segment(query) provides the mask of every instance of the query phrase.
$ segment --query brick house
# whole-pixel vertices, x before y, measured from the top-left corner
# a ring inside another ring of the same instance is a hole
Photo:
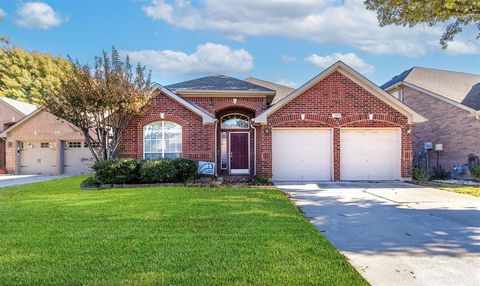
[[[7,124],[8,128],[4,130],[0,134],[1,141],[5,148],[5,166],[10,173],[26,175],[38,175],[80,174],[90,172],[90,168],[94,161],[93,157],[89,149],[84,142],[83,135],[68,123],[57,118],[43,108],[34,108],[34,111],[20,118],[15,122]]]
[[[439,152],[438,164],[448,171],[452,171],[452,167],[459,164],[464,166],[464,174],[455,176],[462,177],[469,177],[468,164],[477,163],[480,155],[480,110],[480,75],[418,67],[414,67],[396,76],[381,87],[429,120],[428,121],[414,126],[412,134],[416,163],[423,167],[427,166],[427,152],[430,167],[435,167],[437,163],[436,145],[440,143],[443,150]],[[424,142],[432,142],[432,150],[425,149]]]
[[[425,121],[423,117],[343,63],[337,62],[296,90],[252,78],[244,81],[220,75],[205,77],[158,88],[159,92],[148,106],[144,114],[131,120],[122,139],[122,154],[127,157],[142,158],[170,158],[183,157],[216,163],[216,175],[221,176],[243,176],[266,175],[278,181],[365,180],[392,180],[409,179],[412,161],[411,129],[413,124]]]
[[[4,131],[17,122],[26,116],[27,116],[36,110],[38,108],[34,105],[30,104],[5,97],[0,97],[0,132]],[[4,140],[0,140],[0,167],[6,167],[6,144]]]

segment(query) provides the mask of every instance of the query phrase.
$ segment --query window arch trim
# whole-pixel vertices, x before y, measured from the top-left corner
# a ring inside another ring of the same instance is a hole
[[[221,117],[220,121],[220,125],[221,129],[249,129],[250,127],[250,118],[247,116],[243,114],[239,113],[230,113]],[[235,122],[231,122],[234,124],[226,124],[224,123],[228,121],[237,121]]]

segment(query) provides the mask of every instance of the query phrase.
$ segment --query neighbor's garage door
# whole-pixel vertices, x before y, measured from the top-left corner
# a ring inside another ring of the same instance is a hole
[[[272,164],[273,180],[278,181],[320,181],[331,180],[331,169],[332,164],[331,131],[324,129],[293,129],[273,129],[272,146]]]
[[[340,174],[341,180],[395,180],[400,179],[400,154],[401,148],[400,131],[396,129],[346,129],[340,131]]]
[[[64,174],[81,174],[91,172],[91,166],[93,165],[94,161],[93,157],[89,148],[85,145],[83,141],[66,141],[64,147]]]
[[[20,142],[20,174],[32,174],[53,175],[57,173],[57,168],[56,164],[57,160],[57,154],[56,147],[54,142]]]

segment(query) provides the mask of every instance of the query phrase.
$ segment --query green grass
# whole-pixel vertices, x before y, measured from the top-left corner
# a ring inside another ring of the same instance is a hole
[[[438,184],[434,183],[430,186],[437,188],[447,191],[452,192],[463,194],[472,195],[470,196],[480,197],[480,187],[467,186],[463,186],[444,184]]]
[[[0,285],[22,284],[27,285],[133,285],[163,285],[167,284],[200,285],[360,285],[367,284],[348,262],[328,243],[300,212],[281,192],[275,189],[227,188],[164,188],[118,189],[99,191],[80,190],[78,186],[85,176],[0,189]]]

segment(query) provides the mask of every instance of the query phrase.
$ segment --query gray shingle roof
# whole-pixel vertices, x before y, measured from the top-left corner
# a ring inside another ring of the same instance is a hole
[[[445,97],[456,102],[477,110],[480,110],[480,75],[467,73],[450,71],[427,68],[419,67],[416,67],[404,72],[383,85],[382,88],[385,89],[399,82],[406,82]]]
[[[178,83],[166,86],[169,89],[176,92],[183,90],[193,90],[216,91],[245,91],[275,93],[275,91],[271,89],[258,85],[249,82],[226,76],[222,75],[215,75],[213,76],[208,76]]]

